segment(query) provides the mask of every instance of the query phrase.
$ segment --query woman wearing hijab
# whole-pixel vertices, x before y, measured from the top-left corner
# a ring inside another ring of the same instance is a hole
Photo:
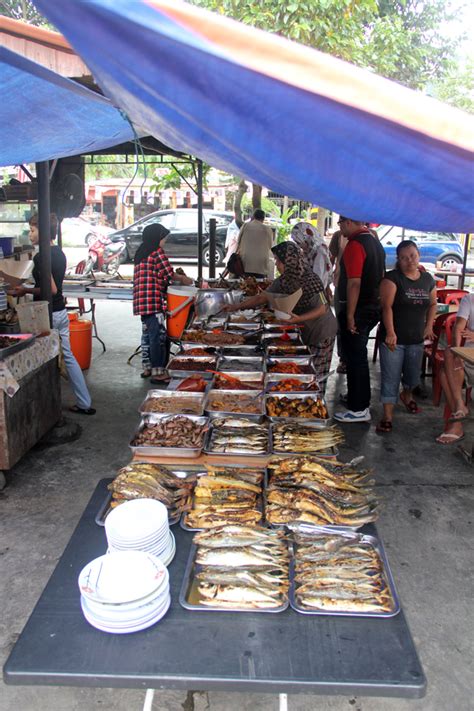
[[[269,293],[293,295],[300,287],[302,291],[302,296],[294,308],[294,313],[288,324],[302,324],[302,338],[304,342],[315,356],[314,361],[317,375],[321,378],[328,374],[332,357],[332,353],[337,329],[337,321],[328,304],[321,279],[305,265],[299,248],[292,242],[286,241],[272,248],[275,259],[276,266],[280,274],[278,278],[274,280],[267,290],[236,305],[226,307],[228,311],[250,308],[265,304],[269,301]]]
[[[143,331],[148,335],[151,370],[151,383],[158,384],[168,379],[165,367],[167,362],[168,352],[167,335],[165,322],[167,286],[172,279],[183,284],[193,284],[192,280],[184,274],[179,274],[174,271],[163,249],[163,245],[170,231],[157,222],[146,227],[143,232],[142,242],[136,253],[134,262],[133,297],[133,313],[141,317]]]
[[[299,222],[293,228],[291,234],[291,238],[300,249],[303,256],[305,266],[319,276],[325,289],[330,285],[331,279],[332,266],[329,251],[324,239],[313,225],[307,222]]]

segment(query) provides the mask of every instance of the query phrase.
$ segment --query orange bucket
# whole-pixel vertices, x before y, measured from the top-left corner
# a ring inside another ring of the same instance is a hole
[[[91,363],[92,345],[92,321],[84,319],[79,319],[77,313],[68,313],[69,320],[70,338],[71,350],[81,368],[85,370],[89,368]]]
[[[167,322],[167,333],[170,338],[180,338],[186,325],[190,309],[197,291],[196,287],[188,286],[170,286],[167,291],[167,309],[168,313]]]

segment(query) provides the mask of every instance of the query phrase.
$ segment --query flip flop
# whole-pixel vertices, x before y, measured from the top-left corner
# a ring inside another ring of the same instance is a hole
[[[76,414],[87,415],[92,415],[96,414],[96,409],[92,408],[85,409],[81,408],[80,408],[76,405],[69,408],[69,411]]]
[[[413,399],[407,402],[400,396],[400,399],[402,403],[410,414],[417,414],[421,412],[421,411],[417,404]]]
[[[391,433],[392,431],[392,422],[387,420],[382,419],[378,424],[376,427],[376,432],[379,433]]]
[[[435,441],[440,444],[444,445],[448,445],[453,444],[460,441],[464,439],[464,434],[458,435],[451,433],[443,433],[438,437],[437,437]]]
[[[456,410],[448,419],[448,421],[452,422],[456,422],[465,420],[468,416],[469,413],[465,413],[461,410]]]
[[[141,374],[140,372],[140,377],[144,379],[147,378],[151,377],[151,374],[152,376],[151,370],[144,370]]]

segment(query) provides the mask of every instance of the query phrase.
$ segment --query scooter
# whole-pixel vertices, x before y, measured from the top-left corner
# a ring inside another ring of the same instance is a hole
[[[113,276],[117,275],[122,260],[122,256],[126,249],[126,244],[124,240],[114,242],[106,235],[100,234],[94,239],[89,242],[88,256],[83,274],[86,276],[91,274],[95,271],[100,271]]]

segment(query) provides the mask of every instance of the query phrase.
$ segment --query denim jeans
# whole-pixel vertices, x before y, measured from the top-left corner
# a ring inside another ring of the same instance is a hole
[[[386,344],[382,343],[380,347],[381,381],[381,403],[398,403],[400,383],[401,381],[404,388],[411,390],[420,383],[420,377],[423,352],[423,343],[408,345],[399,345],[397,344],[394,351],[390,351]]]
[[[338,315],[343,359],[346,365],[347,375],[348,401],[347,401],[348,409],[352,411],[361,411],[369,407],[371,397],[370,378],[368,362],[367,347],[369,335],[380,319],[380,312],[378,308],[371,306],[367,306],[356,310],[355,317],[355,322],[358,333],[352,333],[348,332],[346,310],[341,311]]]
[[[69,321],[66,309],[52,313],[53,326],[59,333],[64,360],[70,382],[76,398],[76,405],[82,409],[89,409],[91,406],[91,398],[82,371],[71,350],[70,341]]]
[[[150,348],[150,359],[152,368],[164,369],[167,363],[168,357],[168,343],[164,315],[163,313],[157,313],[155,314],[141,316],[142,323],[148,335]]]
[[[141,355],[142,367],[143,371],[150,370],[151,368],[150,344],[148,332],[144,323],[142,321],[141,349]]]

